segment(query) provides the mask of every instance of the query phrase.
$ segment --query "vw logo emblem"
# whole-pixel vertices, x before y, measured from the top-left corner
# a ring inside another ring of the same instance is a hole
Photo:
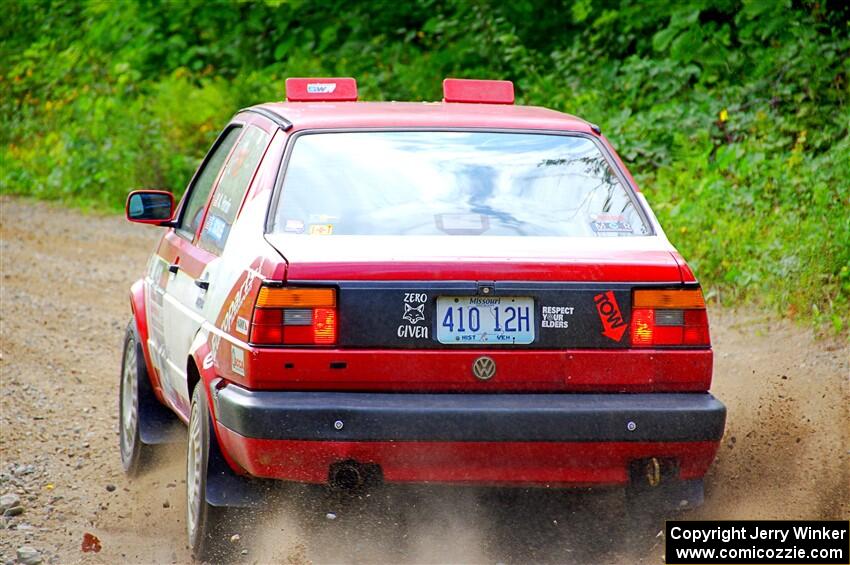
[[[496,362],[491,358],[483,355],[475,360],[472,366],[473,375],[480,380],[486,381],[492,378],[496,372]]]

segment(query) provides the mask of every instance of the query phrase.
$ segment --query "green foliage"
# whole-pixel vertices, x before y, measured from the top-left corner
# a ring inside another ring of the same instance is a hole
[[[600,124],[634,173],[673,241],[689,260],[713,297],[729,304],[753,301],[841,333],[850,321],[850,8],[838,0],[687,0],[675,3],[650,0],[513,1],[421,0],[414,3],[277,0],[254,2],[216,0],[109,2],[99,0],[6,0],[0,30],[0,190],[108,209],[120,208],[128,189],[139,186],[170,187],[179,193],[223,123],[240,107],[281,97],[285,76],[357,76],[362,99],[436,100],[444,76],[514,79],[520,102],[558,108]]]

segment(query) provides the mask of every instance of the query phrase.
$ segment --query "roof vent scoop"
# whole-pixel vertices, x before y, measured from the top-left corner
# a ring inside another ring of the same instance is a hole
[[[443,102],[466,103],[499,104],[514,104],[515,99],[513,82],[504,80],[481,80],[446,78],[443,82]]]
[[[356,101],[358,97],[356,80],[352,78],[287,78],[285,83],[286,95],[286,100],[290,102],[349,101]]]

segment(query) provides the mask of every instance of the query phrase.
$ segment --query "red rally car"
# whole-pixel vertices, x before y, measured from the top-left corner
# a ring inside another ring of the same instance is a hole
[[[187,484],[189,540],[196,555],[203,553],[221,507],[254,504],[263,478],[354,487],[372,481],[568,487],[624,486],[634,501],[654,497],[689,506],[702,502],[702,479],[716,454],[725,424],[725,407],[710,394],[712,355],[704,298],[694,274],[669,241],[626,168],[597,126],[565,113],[515,105],[511,82],[446,79],[442,103],[358,102],[353,78],[287,79],[287,102],[262,104],[239,111],[216,140],[176,208],[169,192],[144,190],[129,194],[127,219],[166,228],[143,277],[131,289],[132,318],[125,341],[120,394],[122,465],[132,475],[175,418],[188,423]]]

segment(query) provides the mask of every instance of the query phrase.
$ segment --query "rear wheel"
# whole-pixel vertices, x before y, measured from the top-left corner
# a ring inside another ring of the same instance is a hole
[[[140,358],[140,349],[131,323],[127,330],[124,342],[121,375],[119,405],[119,438],[122,466],[126,474],[130,476],[135,476],[142,470],[149,457],[150,446],[143,444],[140,437],[139,378],[147,378],[147,374],[144,368],[144,360]]]
[[[206,492],[210,445],[212,435],[210,416],[202,383],[195,387],[192,396],[187,453],[187,472],[186,476],[187,494],[187,526],[189,542],[193,557],[197,560],[207,560],[215,551],[223,509],[212,506],[207,501]]]

